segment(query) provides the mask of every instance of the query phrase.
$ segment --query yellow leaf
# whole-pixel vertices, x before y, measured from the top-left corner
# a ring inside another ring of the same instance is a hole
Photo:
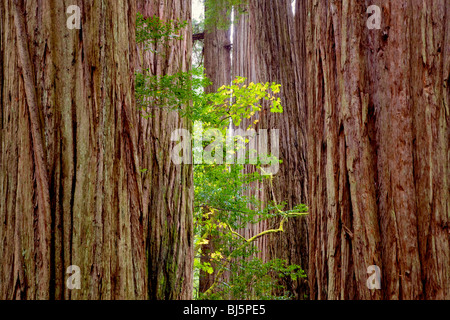
[[[199,245],[205,245],[209,243],[209,240],[207,239],[203,239],[199,241],[198,244]]]

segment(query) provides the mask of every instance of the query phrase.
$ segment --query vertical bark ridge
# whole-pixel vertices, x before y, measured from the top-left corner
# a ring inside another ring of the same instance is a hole
[[[260,120],[255,129],[280,129],[280,157],[282,161],[279,172],[274,176],[273,191],[267,182],[254,184],[250,193],[258,198],[265,207],[270,201],[286,202],[286,210],[292,209],[296,205],[307,202],[306,135],[306,110],[304,90],[305,83],[303,65],[304,51],[301,45],[302,34],[296,35],[296,23],[293,15],[290,1],[249,1],[248,14],[240,18],[235,30],[233,76],[243,76],[254,82],[275,82],[281,84],[281,96],[284,109],[283,114],[271,114],[267,106],[252,119],[242,125],[245,127],[256,119]],[[295,218],[288,222],[283,233],[258,240],[257,246],[261,249],[260,257],[264,260],[278,258],[286,260],[290,264],[297,264],[307,271],[308,265],[308,255],[306,218]],[[292,292],[295,299],[304,299],[308,292],[307,282],[303,279],[293,281],[286,279],[283,283],[287,291]],[[273,226],[266,222],[255,225],[244,231],[245,236],[252,236]],[[300,11],[301,16],[305,11]],[[278,223],[273,221],[274,226]]]
[[[204,65],[206,76],[213,84],[204,89],[206,93],[212,93],[217,91],[222,85],[229,85],[231,82],[231,26],[224,30],[220,29],[216,26],[207,26],[204,35]],[[209,243],[202,246],[201,263],[211,263],[214,273],[210,274],[200,269],[199,287],[199,291],[203,293],[213,284],[218,269],[212,261],[209,254],[215,251],[215,237],[211,236],[208,238]],[[221,276],[224,278],[228,278],[229,274],[226,272]],[[226,8],[221,12],[224,17],[226,16]],[[227,22],[231,24],[231,20]]]
[[[149,280],[148,284],[149,298],[154,299],[191,299],[193,291],[193,263],[194,259],[193,234],[193,176],[192,165],[186,164],[176,165],[172,162],[170,150],[176,144],[170,140],[173,129],[191,129],[192,125],[187,119],[181,118],[178,112],[154,106],[149,112],[152,116],[147,119],[140,117],[139,122],[139,149],[143,151],[139,154],[141,169],[148,169],[142,176],[144,217]],[[158,52],[157,56],[151,51],[141,52],[142,48],[137,49],[142,58],[138,63],[138,69],[143,70],[148,68],[153,75],[166,75],[188,71],[191,65],[192,33],[190,19],[191,5],[189,0],[144,0],[137,3],[138,10],[145,17],[157,16],[163,21],[179,19],[188,22],[188,26],[180,31],[183,40],[172,40],[167,48],[160,44],[155,48]]]
[[[34,72],[28,46],[28,39],[23,10],[23,3],[19,0],[14,0],[14,20],[16,29],[17,49],[21,67],[30,124],[31,128],[32,146],[32,151],[34,163],[34,178],[36,183],[37,203],[37,226],[35,231],[37,235],[36,239],[39,249],[37,258],[38,272],[37,274],[38,280],[39,299],[49,299],[50,275],[50,236],[48,229],[50,222],[50,201],[48,179],[47,166],[45,156],[45,149],[42,139],[42,123],[35,91]],[[18,259],[16,253],[15,264],[21,263],[21,259]],[[13,278],[20,277],[16,273]]]

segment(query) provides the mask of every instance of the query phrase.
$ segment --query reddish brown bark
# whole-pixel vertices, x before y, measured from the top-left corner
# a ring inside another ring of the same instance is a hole
[[[0,213],[1,262],[0,267],[0,297],[4,299],[81,299],[146,298],[145,263],[142,218],[141,189],[138,175],[136,126],[138,118],[134,108],[133,73],[134,69],[134,51],[130,49],[130,39],[134,39],[135,7],[132,3],[112,1],[16,1],[7,0],[0,5],[1,28],[1,96]],[[81,6],[82,30],[70,30],[66,28],[66,7],[75,4]],[[72,264],[81,267],[81,290],[70,291],[66,287],[66,268]]]
[[[146,238],[146,247],[148,258],[148,281],[149,295],[150,299],[191,299],[193,291],[193,264],[194,258],[193,235],[193,176],[192,165],[185,164],[176,165],[172,162],[170,150],[174,147],[175,143],[170,141],[172,132],[176,129],[191,129],[192,125],[187,118],[181,118],[177,111],[170,111],[156,106],[149,111],[151,117],[145,120],[142,116],[139,120],[139,155],[141,168],[149,170],[142,174],[143,184],[143,215]],[[191,68],[192,36],[192,30],[190,22],[191,3],[187,0],[139,0],[137,9],[146,17],[157,16],[163,21],[180,19],[188,22],[188,27],[181,29],[180,34],[183,40],[173,40],[166,46],[160,43],[156,49],[158,53],[156,57],[152,51],[142,52],[142,48],[138,48],[138,54],[143,56],[137,68],[142,69],[151,68],[152,74],[161,75],[170,75],[180,71],[185,72]]]
[[[309,276],[312,299],[442,299],[450,297],[449,202],[449,101],[450,9],[445,1],[379,1],[382,12],[382,30],[369,30],[366,26],[368,1],[307,1],[308,129],[308,153],[310,213],[309,238],[310,261]],[[381,290],[369,290],[366,285],[367,269],[371,265],[378,265],[382,271]]]
[[[260,120],[254,129],[278,129],[280,134],[280,170],[274,177],[272,189],[268,182],[254,183],[250,193],[258,198],[265,207],[270,201],[286,202],[285,210],[291,209],[295,206],[306,202],[306,177],[306,125],[304,63],[305,50],[298,44],[302,43],[295,33],[295,22],[291,7],[291,1],[249,1],[248,14],[241,17],[235,29],[233,75],[247,77],[250,82],[275,82],[281,84],[281,97],[284,110],[282,114],[271,114],[267,105],[251,120],[243,124],[244,128],[256,119]],[[285,260],[290,264],[297,264],[306,270],[308,266],[308,255],[306,218],[295,218],[289,220],[283,233],[259,239],[256,244],[261,251],[260,256],[265,260],[277,258]],[[308,291],[307,283],[303,278],[295,281],[284,279],[282,283],[295,299],[303,299]],[[270,224],[265,222],[250,227],[243,232],[247,238],[278,224],[271,220]],[[247,170],[253,170],[250,166]]]
[[[231,39],[230,35],[231,31],[230,27],[225,30],[220,29],[215,26],[206,26],[207,29],[204,33],[204,65],[206,77],[213,83],[205,89],[205,93],[212,93],[217,91],[222,86],[231,84]],[[201,270],[200,272],[199,287],[199,291],[203,293],[210,288],[214,282],[218,268],[216,266],[211,260],[210,253],[215,251],[215,243],[213,236],[208,237],[209,243],[202,246],[201,263],[211,263],[214,273],[210,274]],[[226,10],[224,10],[222,15],[226,15]],[[228,277],[226,273],[224,277]]]

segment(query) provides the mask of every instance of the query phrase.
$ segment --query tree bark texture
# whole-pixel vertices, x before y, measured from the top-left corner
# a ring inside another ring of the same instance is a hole
[[[413,0],[385,1],[327,1],[307,0],[306,42],[307,48],[308,160],[309,176],[308,183],[310,212],[309,237],[309,278],[312,299],[450,299],[449,137],[450,13],[448,1]],[[370,4],[380,5],[382,16],[381,30],[366,28],[367,9]],[[369,290],[366,284],[368,278],[367,267],[375,265],[381,269],[381,290]]]
[[[177,115],[155,110],[153,119],[145,120],[137,112],[134,95],[134,71],[140,61],[135,42],[135,19],[138,6],[165,19],[178,17],[189,22],[190,6],[188,1],[142,1],[136,5],[133,1],[8,1],[0,6],[1,109],[0,146],[0,220],[1,261],[0,268],[0,298],[8,299],[186,299],[192,296],[193,251],[192,218],[192,168],[174,166],[170,161],[170,133],[185,124]],[[157,59],[157,73],[162,74],[188,69],[190,65],[191,35],[189,27],[184,30],[184,38]],[[81,290],[67,290],[66,285],[66,270],[71,264],[81,268]],[[66,28],[68,5],[77,5],[81,8],[82,30]],[[139,172],[143,168],[150,168],[147,173]]]
[[[229,85],[231,82],[231,27],[225,30],[210,26],[209,30],[208,26],[204,33],[204,66],[206,76],[213,84],[204,89],[206,93],[215,93],[222,85]],[[211,263],[214,271],[214,273],[210,274],[201,270],[200,273],[199,291],[204,292],[210,288],[215,279],[217,268],[214,263],[210,261],[210,253],[215,252],[215,237],[211,236],[208,238],[209,243],[202,246],[201,263]],[[227,278],[228,274],[227,273],[222,276]],[[223,15],[226,15],[226,10],[224,10]]]
[[[143,236],[141,189],[138,173],[137,140],[136,128],[138,120],[134,107],[133,75],[135,52],[129,40],[135,37],[135,4],[127,1],[40,1],[6,0],[0,6],[1,85],[0,170],[0,260],[0,298],[6,299],[146,299],[145,254]],[[81,9],[82,30],[66,28],[66,7],[77,4]],[[81,290],[67,290],[66,285],[66,270],[72,264],[81,268]]]
[[[301,47],[303,33],[297,34],[295,21],[291,6],[291,1],[250,0],[248,6],[249,13],[240,17],[235,29],[233,59],[233,76],[243,76],[254,82],[275,82],[281,84],[281,91],[280,95],[284,109],[282,114],[270,113],[269,105],[263,105],[263,109],[254,117],[242,124],[244,129],[256,119],[260,120],[255,127],[256,132],[260,129],[278,129],[280,136],[280,152],[279,157],[282,161],[279,171],[273,178],[273,189],[268,181],[254,183],[249,194],[256,196],[264,206],[273,201],[286,203],[285,210],[291,209],[296,205],[307,202],[306,135],[305,76],[305,46]],[[307,218],[291,218],[286,225],[284,232],[257,240],[257,246],[261,250],[260,257],[264,260],[277,258],[286,260],[290,264],[298,264],[306,271],[308,267],[308,252],[307,241],[308,237]],[[293,294],[295,299],[303,299],[308,293],[308,285],[305,279],[292,280],[284,279],[282,285]],[[268,221],[248,227],[243,236],[250,237],[265,230],[278,227],[279,221]],[[250,166],[247,171],[253,170]]]
[[[192,299],[193,287],[194,238],[193,231],[193,167],[188,164],[176,165],[172,162],[170,150],[175,146],[176,142],[171,142],[171,133],[177,129],[187,129],[191,131],[192,125],[186,118],[181,118],[178,112],[156,107],[150,111],[151,117],[147,119],[140,117],[138,126],[139,130],[138,144],[140,152],[139,156],[141,168],[149,170],[142,174],[144,231],[147,237],[146,242],[146,249],[148,258],[149,288],[149,298],[154,299]],[[175,20],[187,21],[189,25],[181,30],[182,40],[171,40],[168,47],[160,44],[156,47],[157,55],[150,51],[142,52],[142,48],[138,48],[138,54],[142,57],[139,61],[139,69],[151,68],[153,75],[168,75],[189,70],[191,66],[192,38],[192,32],[190,24],[191,0],[138,0],[138,9],[145,17],[158,16],[162,21]]]

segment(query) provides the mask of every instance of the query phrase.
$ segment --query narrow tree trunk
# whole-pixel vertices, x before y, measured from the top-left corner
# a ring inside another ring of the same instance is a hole
[[[254,184],[250,193],[256,196],[265,206],[271,201],[286,202],[286,210],[292,209],[296,205],[306,202],[306,134],[305,83],[303,68],[303,61],[305,50],[300,50],[295,31],[295,23],[290,1],[250,0],[248,10],[249,14],[241,17],[235,30],[233,72],[234,76],[243,76],[254,82],[276,82],[282,85],[280,94],[284,108],[284,114],[272,114],[267,106],[249,121],[260,120],[254,129],[278,129],[280,134],[280,157],[282,161],[279,171],[273,178],[273,188],[266,182]],[[296,218],[290,220],[283,233],[260,239],[257,244],[261,251],[260,257],[265,260],[277,258],[284,259],[290,264],[299,264],[305,271],[308,267],[308,255],[306,218]],[[303,299],[308,292],[308,286],[304,278],[293,281],[286,279],[281,282],[289,292],[293,293],[295,299]],[[265,222],[253,226],[244,232],[248,237],[270,228],[269,224]],[[242,124],[245,128],[250,122]]]
[[[310,213],[309,239],[310,261],[309,276],[312,299],[450,299],[449,196],[449,138],[450,8],[447,1],[413,1],[405,0],[381,2],[382,30],[369,30],[366,26],[368,1],[324,1],[308,0],[307,4],[308,124],[308,153]],[[368,268],[371,264],[381,268],[381,290],[369,290],[366,285]]]
[[[1,244],[0,283],[0,298],[5,299],[146,299],[145,257],[143,236],[141,190],[138,174],[136,145],[137,141],[137,117],[134,107],[134,94],[132,77],[134,68],[134,51],[130,49],[130,39],[134,39],[135,17],[135,6],[125,1],[40,1],[6,0],[0,6],[1,73],[0,182],[0,238]],[[82,30],[66,29],[67,7],[75,3],[81,7]],[[67,290],[66,285],[66,270],[72,264],[81,268],[81,290]]]
[[[231,84],[231,40],[230,36],[231,30],[229,26],[226,30],[219,29],[215,26],[207,26],[204,35],[204,65],[206,76],[213,84],[205,89],[205,93],[212,93],[217,91],[222,86]],[[203,293],[213,284],[217,270],[216,266],[210,261],[210,253],[215,251],[214,237],[208,237],[209,243],[202,246],[202,251],[201,262],[203,263],[208,262],[213,264],[214,273],[210,274],[201,270],[200,273],[199,291]],[[221,13],[226,16],[226,9]]]
[[[143,208],[148,260],[149,285],[149,295],[151,299],[191,299],[193,291],[193,263],[194,259],[193,234],[193,176],[192,165],[186,164],[176,165],[172,162],[170,151],[176,143],[170,141],[172,132],[177,129],[191,129],[192,125],[188,120],[180,117],[178,112],[156,107],[150,110],[151,117],[147,119],[141,117],[139,121],[139,144],[141,169],[148,169],[143,175]],[[187,21],[189,25],[181,31],[182,40],[171,41],[169,46],[160,45],[155,48],[158,52],[156,58],[151,51],[142,52],[142,48],[137,49],[143,58],[138,68],[156,70],[156,76],[188,71],[191,67],[192,33],[190,22],[191,2],[187,0],[138,0],[138,9],[145,17],[158,16],[162,21],[175,20]]]

